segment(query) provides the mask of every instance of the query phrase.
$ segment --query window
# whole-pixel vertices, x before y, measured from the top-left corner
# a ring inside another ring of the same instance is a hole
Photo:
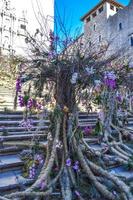
[[[122,30],[122,23],[119,23],[119,30]]]
[[[86,22],[92,21],[91,20],[90,15],[86,20]]]
[[[114,10],[114,6],[112,5],[110,5],[110,9],[113,10]]]
[[[118,12],[118,10],[120,9],[116,8],[116,12]]]
[[[6,35],[5,38],[9,39],[9,36]]]
[[[99,8],[99,12],[100,14],[103,10],[103,6]]]
[[[94,24],[93,29],[95,32],[96,28],[96,25]]]
[[[90,40],[89,42],[89,46],[90,48],[92,44]]]
[[[130,39],[131,43],[131,46],[133,46],[133,37],[132,35]]]
[[[98,16],[97,15],[97,13],[95,12],[91,15],[94,17]]]
[[[101,42],[102,38],[100,34],[99,38],[99,42]]]
[[[20,28],[26,30],[26,25],[22,24],[21,23]]]

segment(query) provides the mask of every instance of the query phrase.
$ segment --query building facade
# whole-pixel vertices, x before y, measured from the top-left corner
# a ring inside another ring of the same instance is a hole
[[[121,4],[113,0],[103,0],[90,11],[81,18],[84,24],[84,37],[85,43],[88,43],[88,48],[96,50],[97,49],[106,44],[108,44],[107,55],[108,56],[110,56],[120,51],[131,58],[132,60],[133,46],[133,0],[130,1],[129,5],[125,7]]]
[[[27,35],[27,33],[31,34],[33,36],[36,31],[36,29],[40,28],[40,23],[47,18],[50,18],[51,20],[49,24],[49,30],[54,28],[53,27],[53,21],[52,19],[54,15],[54,0],[49,0],[48,4],[46,0],[42,0],[40,5],[40,1],[27,0],[23,0],[23,3],[18,0],[0,0],[0,52],[1,54],[14,55],[23,55],[27,54],[27,46],[25,42],[25,39]],[[38,3],[38,5],[35,4]]]

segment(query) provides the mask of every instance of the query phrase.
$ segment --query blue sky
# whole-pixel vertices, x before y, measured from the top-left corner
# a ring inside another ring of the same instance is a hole
[[[98,3],[101,1],[99,0],[55,0],[57,6],[60,13],[60,15],[63,20],[63,23],[65,20],[65,24],[67,27],[72,26],[74,28],[82,26],[82,23],[80,21],[80,17],[82,16],[92,8]],[[118,2],[122,3],[122,4],[126,5],[128,4],[130,0],[119,0]],[[64,17],[65,15],[65,19],[64,21]]]

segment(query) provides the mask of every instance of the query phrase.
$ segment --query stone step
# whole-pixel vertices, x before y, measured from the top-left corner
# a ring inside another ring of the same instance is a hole
[[[23,150],[23,149],[28,148],[33,146],[34,144],[32,141],[28,140],[15,140],[17,141],[13,140],[15,141],[6,141],[3,143],[5,147],[8,146],[9,147],[10,146],[11,147],[15,145],[19,148]]]
[[[23,114],[17,114],[19,115],[15,114],[11,114],[7,113],[9,114],[0,114],[0,120],[15,120],[20,119],[18,120],[23,119]],[[29,115],[28,119],[39,119],[39,115],[35,114],[30,116]]]
[[[9,147],[11,146],[7,147],[9,146],[2,148],[0,150],[0,156],[3,155],[11,155],[17,153],[18,153],[22,150],[21,149],[15,146],[13,146]]]
[[[22,131],[23,131],[28,130],[24,127],[17,127],[11,126],[13,127],[6,127],[6,130],[9,132]],[[46,126],[39,126],[39,127],[34,126],[29,130],[31,131],[32,129],[32,131],[37,129],[38,128],[40,129],[38,130],[46,130],[50,127]],[[3,127],[0,127],[0,132],[4,131],[3,130]],[[28,132],[29,131],[27,131],[27,132]]]
[[[90,113],[86,112],[81,112],[80,110],[79,114],[82,115],[97,115],[97,112],[88,112]]]
[[[90,126],[93,128],[95,128],[96,123],[79,123],[79,125],[82,129],[83,128]]]
[[[79,119],[97,119],[99,117],[96,115],[79,115]]]
[[[0,158],[0,173],[7,171],[10,171],[16,169],[21,169],[24,164],[22,160],[20,159],[18,155],[14,154],[16,155],[1,155]]]
[[[99,137],[94,137],[96,136],[92,137],[84,138],[84,140],[88,143],[95,144],[93,143],[98,143],[99,139]]]
[[[22,135],[15,135],[1,136],[1,141],[6,142],[4,141],[9,141],[24,140],[29,140],[33,138],[38,138],[38,136],[41,140],[42,139],[46,138],[47,134],[26,134]]]
[[[93,119],[90,118],[86,119],[88,118],[82,119],[79,117],[79,122],[96,122],[97,120],[97,118],[91,118]]]
[[[4,121],[1,121],[0,119],[0,126],[7,125],[18,125],[23,121],[18,120],[20,121],[13,120],[15,121],[9,121],[11,120],[7,121],[8,120]],[[34,120],[30,121],[34,124],[38,124],[41,123],[45,124],[49,124],[51,122],[48,120]],[[5,126],[5,128],[6,128],[6,127]]]
[[[21,170],[17,170],[13,171],[5,172],[0,173],[0,194],[5,194],[6,191],[6,195],[10,190],[10,192],[16,190],[24,190],[26,185],[29,185],[33,183],[33,180],[31,179],[24,179],[26,178],[22,177]]]
[[[32,134],[34,135],[35,134],[36,134],[36,131],[20,131],[16,132],[8,132],[8,136],[11,135],[21,135],[30,134],[28,135]],[[46,134],[46,131],[44,130],[39,130],[41,131],[37,131],[38,134]]]
[[[101,144],[100,144],[94,143],[96,144],[89,144],[89,146],[93,149],[97,151],[102,151],[103,147],[102,148]]]
[[[11,115],[23,115],[23,111],[17,111],[9,110],[4,111],[6,112],[0,111],[0,115],[8,114]]]
[[[133,169],[132,171],[128,170],[125,166],[117,166],[119,167],[114,167],[110,169],[109,170],[110,173],[122,178],[124,181],[133,181]]]

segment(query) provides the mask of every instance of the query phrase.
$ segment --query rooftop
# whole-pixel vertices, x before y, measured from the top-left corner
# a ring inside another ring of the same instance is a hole
[[[101,0],[98,4],[83,16],[81,17],[81,21],[82,21],[88,16],[94,12],[95,10],[101,6],[106,2],[107,2],[113,5],[118,7],[119,8],[124,8],[125,6],[124,5],[119,3],[119,2],[112,0]]]

